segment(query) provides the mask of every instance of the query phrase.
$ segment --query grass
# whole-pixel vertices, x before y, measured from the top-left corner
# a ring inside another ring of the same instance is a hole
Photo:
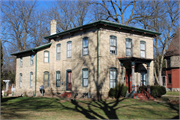
[[[180,96],[180,92],[171,91],[167,91],[165,95],[171,95],[176,96]]]
[[[150,101],[142,101],[135,99],[121,99],[117,101],[115,100],[104,100],[100,102],[96,101],[89,101],[81,100],[73,101],[75,100],[69,101],[65,101],[60,99],[54,98],[29,97],[8,97],[6,98],[2,98],[1,107],[1,119],[165,119],[178,118],[179,114],[179,105],[168,104],[166,103],[161,103]]]

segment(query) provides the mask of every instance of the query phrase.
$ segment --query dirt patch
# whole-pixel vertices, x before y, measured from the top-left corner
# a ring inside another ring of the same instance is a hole
[[[179,104],[179,100],[170,100],[169,103],[174,104]]]

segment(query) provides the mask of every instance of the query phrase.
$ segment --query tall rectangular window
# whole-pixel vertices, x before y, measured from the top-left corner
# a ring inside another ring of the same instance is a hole
[[[82,86],[84,87],[88,87],[88,69],[86,68],[82,70],[82,78],[83,76],[82,81]]]
[[[56,87],[60,87],[60,77],[61,79],[60,75],[60,71],[56,71]]]
[[[116,56],[117,52],[117,40],[116,36],[110,36],[110,54],[115,54]]]
[[[168,83],[171,84],[171,74],[168,74]]]
[[[132,56],[132,39],[128,38],[126,38],[126,56]]]
[[[30,72],[30,88],[34,87],[33,86],[33,72]]]
[[[147,74],[145,72],[141,72],[141,86],[144,85],[146,86],[146,80]]]
[[[170,58],[167,58],[167,68],[171,67],[170,62]]]
[[[30,58],[30,65],[33,65],[33,55],[31,55]]]
[[[20,67],[24,66],[23,65],[23,58],[21,56],[20,61]]]
[[[20,73],[19,76],[19,88],[23,87],[22,86],[22,73]]]
[[[60,60],[61,54],[61,44],[57,44],[56,49],[56,60]]]
[[[140,57],[145,58],[146,56],[146,42],[144,41],[140,41]]]
[[[83,55],[88,55],[88,37],[84,37],[86,38],[83,38]]]
[[[117,69],[115,68],[110,68],[109,73],[110,79],[109,83],[110,81],[109,85],[110,83],[110,88],[114,88],[116,86],[117,78]]]
[[[73,42],[69,41],[67,43],[67,58],[71,58],[72,52],[72,43]]]
[[[44,61],[45,63],[49,63],[49,51],[44,51]]]
[[[50,72],[46,71],[44,73],[44,87],[49,87],[49,73]]]

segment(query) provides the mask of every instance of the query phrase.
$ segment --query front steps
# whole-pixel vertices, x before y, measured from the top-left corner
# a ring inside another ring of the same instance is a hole
[[[72,94],[72,92],[71,91],[68,91],[64,92],[64,93],[59,95],[60,97],[67,98],[71,98]]]
[[[136,99],[134,98],[138,98],[142,100],[154,100],[154,98],[149,94],[151,93],[135,93],[133,98]]]

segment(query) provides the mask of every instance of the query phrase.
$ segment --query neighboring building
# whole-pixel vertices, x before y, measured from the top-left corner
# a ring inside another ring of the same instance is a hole
[[[166,75],[166,79],[167,83],[166,85],[169,90],[176,91],[180,91],[180,81],[179,83],[180,79],[180,45],[179,41],[180,39],[179,35],[180,29],[178,29],[169,46],[165,54],[165,55],[164,59],[165,58],[167,62]]]
[[[155,36],[160,35],[160,33],[128,26],[104,20],[98,21],[78,27],[65,31],[56,34],[56,21],[52,19],[51,24],[51,35],[44,38],[50,41],[49,43],[38,47],[23,51],[11,54],[17,56],[16,63],[16,94],[19,95],[25,92],[30,95],[41,95],[39,89],[41,85],[45,85],[45,94],[55,93],[63,93],[70,90],[73,94],[78,93],[79,96],[83,94],[83,93],[87,93],[91,96],[96,95],[97,92],[101,94],[106,97],[110,89],[114,87],[119,82],[123,83],[129,87],[128,92],[130,92],[134,90],[137,91],[137,88],[143,84],[148,86],[154,84],[153,75],[153,40]]]

